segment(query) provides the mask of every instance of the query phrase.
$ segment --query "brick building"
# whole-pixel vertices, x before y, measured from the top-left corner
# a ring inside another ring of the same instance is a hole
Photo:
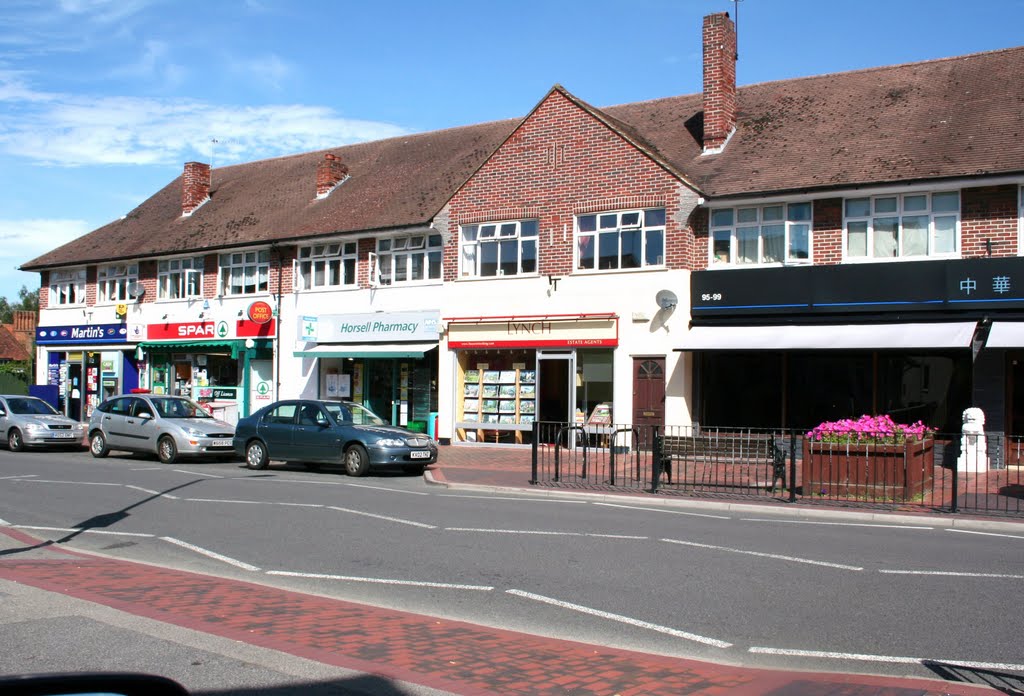
[[[556,84],[525,117],[220,168],[190,162],[181,176],[125,217],[22,266],[42,273],[38,381],[84,384],[82,415],[108,391],[136,386],[235,404],[242,415],[280,395],[358,399],[395,423],[424,423],[443,440],[527,443],[534,420],[808,427],[828,418],[874,412],[951,429],[967,405],[982,406],[993,428],[1024,435],[1024,305],[1021,242],[1024,172],[1024,48],[933,61],[737,87],[735,27],[726,13],[705,17],[703,93],[597,109]]]

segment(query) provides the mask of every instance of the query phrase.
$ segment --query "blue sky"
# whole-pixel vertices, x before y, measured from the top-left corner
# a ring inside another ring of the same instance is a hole
[[[23,283],[36,288],[40,276],[15,270],[19,264],[123,215],[179,175],[186,160],[212,161],[217,166],[398,135],[525,115],[556,82],[592,105],[603,106],[701,91],[701,20],[705,14],[734,10],[732,0],[409,0],[36,0],[4,0],[0,20],[0,295],[14,298]],[[739,81],[740,85],[1000,49],[1024,43],[1024,0],[745,0],[739,4]]]

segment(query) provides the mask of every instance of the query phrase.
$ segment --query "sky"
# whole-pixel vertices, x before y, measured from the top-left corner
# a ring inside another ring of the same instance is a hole
[[[701,91],[701,17],[726,10],[738,22],[738,83],[742,85],[974,53],[1024,44],[1024,0],[742,0],[697,0],[3,0],[0,15],[0,296],[16,299],[20,287],[38,288],[40,274],[17,271],[18,265],[124,215],[180,175],[185,161],[211,162],[216,167],[359,142],[526,115],[555,83],[597,107]]]

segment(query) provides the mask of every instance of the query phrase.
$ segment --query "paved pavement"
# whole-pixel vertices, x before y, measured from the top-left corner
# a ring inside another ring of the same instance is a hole
[[[363,672],[393,684],[412,684],[455,694],[591,694],[598,695],[663,694],[816,695],[885,696],[994,693],[988,687],[934,680],[754,669],[629,651],[542,637],[360,604],[245,582],[86,554],[39,541],[19,530],[0,527],[0,578],[87,601],[134,615],[336,667]],[[456,487],[481,487],[492,490],[527,489],[536,494],[549,492],[530,485],[529,454],[521,449],[449,446],[442,449],[441,464],[427,470],[428,481]],[[736,506],[727,502],[692,501],[647,495],[642,497],[652,504]],[[803,515],[808,512],[768,501],[760,506]],[[816,511],[812,514],[856,514],[849,511]],[[985,675],[973,674],[968,681],[985,682]],[[400,693],[396,685],[386,692]],[[947,673],[964,673],[952,667]]]

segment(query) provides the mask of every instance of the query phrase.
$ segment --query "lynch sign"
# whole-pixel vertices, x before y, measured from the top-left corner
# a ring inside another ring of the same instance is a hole
[[[610,347],[618,345],[618,325],[616,317],[546,318],[541,319],[525,318],[496,321],[468,321],[453,319],[448,326],[448,346],[452,349],[480,348],[555,347]]]

